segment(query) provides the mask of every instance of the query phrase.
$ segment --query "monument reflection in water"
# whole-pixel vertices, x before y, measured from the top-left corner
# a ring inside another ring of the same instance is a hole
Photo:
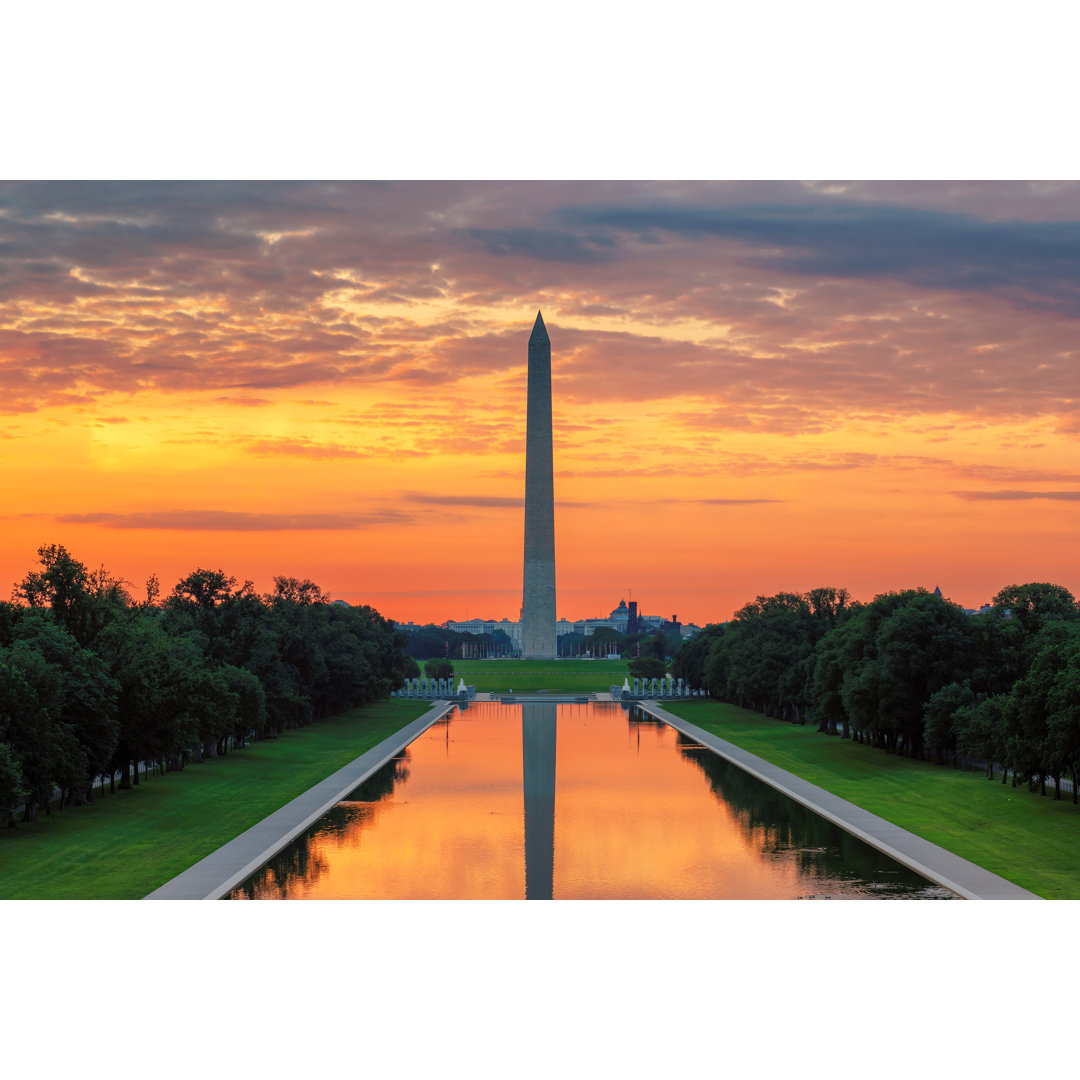
[[[557,719],[557,705],[553,703],[522,704],[522,737],[526,895],[526,899],[553,899]]]
[[[231,898],[390,899],[625,899],[644,898],[789,899],[807,896],[857,898],[952,898],[949,894],[640,710],[599,703],[573,705],[552,703],[522,704],[475,703],[439,721],[232,894]]]

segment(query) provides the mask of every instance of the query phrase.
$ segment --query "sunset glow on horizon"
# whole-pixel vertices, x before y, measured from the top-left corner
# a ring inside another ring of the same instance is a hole
[[[164,592],[197,567],[218,568],[267,592],[275,575],[313,579],[335,598],[369,604],[397,622],[516,617],[521,606],[526,344],[539,308],[552,342],[558,617],[602,616],[631,592],[643,612],[700,623],[724,621],[754,596],[833,585],[864,601],[885,590],[922,586],[976,608],[1009,583],[1052,581],[1080,594],[1075,545],[1080,483],[1075,444],[1080,427],[1080,183],[961,182],[447,182],[380,183],[0,183],[0,448],[3,494],[0,570],[7,590],[36,566],[38,546],[59,543],[94,570],[102,564],[140,595],[155,572]]]

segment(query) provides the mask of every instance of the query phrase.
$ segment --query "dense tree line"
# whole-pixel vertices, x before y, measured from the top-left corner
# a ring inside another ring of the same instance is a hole
[[[560,635],[557,642],[557,652],[560,657],[586,656],[604,656],[614,652],[629,660],[653,658],[662,662],[678,653],[682,640],[654,629],[625,635],[610,627],[597,627],[592,634],[575,633]],[[408,639],[407,650],[410,656],[422,661],[431,658],[461,659],[513,654],[516,648],[506,632],[498,628],[491,634],[475,635],[432,624],[402,628]]]
[[[1053,584],[1031,583],[1002,589],[984,613],[969,615],[961,607],[923,589],[885,593],[866,604],[852,602],[846,590],[824,589],[756,598],[724,625],[711,625],[682,649],[673,666],[674,673],[708,689],[712,696],[794,722],[816,724],[820,731],[895,753],[956,765],[960,756],[985,762],[988,777],[1000,766],[1003,779],[1045,789],[1049,780],[1060,797],[1060,778],[1071,778],[1075,803],[1080,779],[1080,606],[1068,590]]]
[[[410,626],[401,628],[407,639],[406,649],[409,655],[417,660],[424,660],[432,658],[463,659],[463,650],[474,656],[510,655],[513,651],[513,644],[507,632],[497,628],[494,633],[477,635],[453,630],[434,624],[428,624],[423,626]]]
[[[145,600],[135,601],[122,583],[103,570],[91,572],[59,545],[39,549],[40,567],[15,586],[11,602],[0,602],[0,812],[13,824],[16,807],[24,806],[24,820],[35,820],[40,806],[47,812],[55,789],[61,790],[60,806],[86,802],[99,778],[112,791],[139,783],[140,768],[182,769],[184,765],[387,696],[406,676],[405,637],[372,608],[333,604],[315,583],[277,576],[273,593],[262,595],[219,570],[196,569],[161,600],[156,577],[147,583]]]
[[[583,656],[604,657],[610,654],[618,655],[627,661],[655,659],[666,665],[667,660],[676,655],[681,647],[681,637],[655,629],[621,633],[612,627],[597,626],[590,635],[575,632],[558,636],[558,655],[565,657]],[[645,665],[651,669],[655,665]]]

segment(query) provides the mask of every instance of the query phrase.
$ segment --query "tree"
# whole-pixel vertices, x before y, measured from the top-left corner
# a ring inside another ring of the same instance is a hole
[[[969,679],[962,682],[951,682],[932,694],[923,707],[924,725],[923,737],[926,746],[934,751],[939,764],[946,763],[948,754],[953,753],[954,763],[957,748],[958,722],[962,725],[969,720],[975,698]]]
[[[659,631],[655,631],[637,641],[636,646],[640,651],[640,658],[644,659],[650,657],[665,663],[668,652],[668,644],[666,639]],[[602,628],[598,628],[594,633],[599,633]]]
[[[433,658],[426,661],[424,667],[425,675],[430,679],[449,679],[453,677],[454,671],[453,664],[448,660],[444,658]]]
[[[1071,711],[1072,679],[1069,674],[1070,667],[1080,650],[1080,629],[1075,622],[1053,621],[1045,624],[1031,640],[1038,649],[1026,674],[1015,683],[1008,697],[1004,712],[1005,728],[1006,764],[1013,772],[1013,783],[1022,780],[1034,786],[1037,782],[1045,793],[1045,778],[1050,775],[1058,782],[1063,771],[1071,771],[1068,730]],[[1050,714],[1057,712],[1059,719],[1057,738],[1052,737],[1049,722]]]
[[[726,626],[719,647],[726,653],[725,684],[714,682],[708,686],[712,695],[749,706],[769,715],[788,715],[797,720],[801,719],[807,662],[812,652],[814,640],[811,608],[805,598],[799,594],[781,593],[768,597],[760,596],[740,609]]]
[[[74,559],[62,545],[44,545],[37,550],[43,570],[29,573],[13,590],[13,599],[23,599],[32,607],[50,607],[59,622],[69,629],[75,620],[80,601],[87,591],[89,576],[85,565]]]
[[[621,654],[622,635],[613,627],[597,626],[591,636],[594,656],[603,657],[613,653]],[[661,659],[664,654],[661,652]]]
[[[804,597],[810,608],[813,618],[819,622],[823,628],[823,632],[841,624],[852,611],[852,601],[847,589],[827,586],[810,590]]]
[[[839,726],[843,726],[842,737],[846,739],[851,737],[851,725],[843,702],[842,689],[847,667],[847,656],[851,650],[847,637],[855,635],[855,627],[838,626],[825,635],[817,644],[808,664],[805,694],[807,706],[816,720],[820,732],[836,736]]]
[[[270,602],[277,600],[285,600],[292,603],[304,605],[316,603],[327,603],[331,600],[329,596],[313,582],[307,579],[301,581],[295,578],[278,576],[274,578],[275,591],[266,598]]]
[[[266,694],[262,684],[258,677],[248,669],[224,663],[220,670],[229,691],[236,699],[233,725],[230,734],[238,747],[244,746],[248,738],[261,738],[265,730],[267,719]]]
[[[18,761],[26,791],[24,821],[37,820],[37,806],[44,806],[47,815],[55,787],[67,789],[77,785],[86,771],[86,758],[69,727],[52,715],[43,703],[35,681],[50,681],[54,676],[41,656],[26,649],[0,650],[0,741],[8,746],[11,756]]]
[[[7,601],[0,601],[0,647],[8,646],[13,642],[15,627],[25,608]]]
[[[183,767],[185,754],[191,754],[198,760],[226,753],[228,738],[235,735],[239,727],[240,693],[232,688],[240,682],[239,669],[214,663],[197,651],[188,640],[181,639],[172,643],[178,663],[177,672],[179,677],[174,685],[180,699],[175,704],[179,730],[193,733],[194,739],[186,742],[179,738],[171,749],[169,768],[175,770]],[[235,677],[231,678],[225,672],[232,672]]]
[[[686,684],[695,689],[702,688],[705,684],[705,667],[710,649],[715,641],[724,634],[724,626],[717,624],[708,624],[703,630],[684,643],[675,657],[672,666],[672,673],[675,678],[682,678]]]
[[[201,609],[211,608],[225,601],[232,595],[236,582],[235,578],[226,576],[222,570],[208,570],[199,568],[177,583],[170,597],[171,600],[193,603]],[[251,583],[245,583],[246,588]]]
[[[14,763],[18,765],[29,815],[59,786],[72,799],[88,796],[95,775],[121,776],[122,787],[138,782],[141,762],[181,769],[188,758],[225,753],[227,746],[385,697],[417,666],[404,654],[406,636],[370,607],[329,604],[327,595],[312,581],[277,576],[274,593],[259,598],[248,581],[241,586],[221,570],[198,569],[183,579],[159,607],[157,577],[148,580],[146,602],[135,604],[120,581],[102,568],[91,574],[61,546],[39,548],[42,569],[28,574],[13,594],[26,605],[0,604],[0,652],[5,678],[0,686],[0,733],[6,746],[4,790],[15,789]]]
[[[15,827],[15,812],[29,796],[29,789],[24,781],[20,762],[8,744],[0,742],[0,814],[6,815],[8,827]]]
[[[954,716],[958,752],[986,762],[986,776],[991,780],[994,775],[994,762],[1001,762],[1003,766],[1007,755],[1005,739],[1005,709],[1009,695],[1002,694],[989,697],[971,707],[967,714],[962,710]],[[1003,772],[1002,783],[1007,781],[1007,773]]]
[[[638,678],[651,679],[655,678],[660,679],[666,675],[666,668],[664,662],[653,657],[644,656],[630,661],[628,665],[628,671],[631,678]]]
[[[1007,586],[995,596],[989,612],[976,618],[982,656],[978,681],[972,683],[977,691],[989,695],[1009,692],[1016,681],[1027,673],[1043,645],[1039,635],[1054,623],[1075,624],[1080,617],[1080,609],[1071,593],[1061,586],[1043,583]]]
[[[1080,786],[1080,642],[1075,642],[1061,655],[1064,663],[1047,697],[1047,736],[1049,756],[1055,777],[1062,775],[1070,776],[1073,788],[1073,803],[1077,805]],[[1056,784],[1055,797],[1060,797],[1060,784]]]
[[[704,687],[710,695],[722,700],[728,700],[727,693],[730,678],[731,664],[725,640],[727,626],[725,626],[725,634],[717,637],[711,643],[704,667]]]
[[[844,673],[839,695],[858,739],[865,739],[886,750],[918,757],[923,753],[923,707],[933,694],[948,683],[971,678],[973,654],[969,617],[957,606],[923,589],[882,594],[853,614],[841,630],[843,646],[838,658]]]
[[[848,618],[852,608],[846,590],[823,586],[804,594],[782,592],[771,596],[760,596],[744,606],[714,635],[703,665],[704,680],[711,695],[798,723],[805,723],[813,685],[816,644]],[[689,649],[688,665],[700,665],[704,646],[693,646],[693,639],[682,651]],[[819,726],[826,731],[830,726],[819,714]]]
[[[30,610],[20,619],[15,631],[11,654],[22,657],[21,666],[24,672],[35,671],[34,682],[40,699],[50,714],[68,727],[85,755],[86,773],[70,792],[70,800],[79,804],[90,799],[94,779],[106,773],[117,743],[118,727],[116,716],[119,685],[109,672],[107,664],[94,652],[79,645],[75,638],[43,612]]]
[[[104,632],[102,644],[110,660],[112,672],[120,687],[117,711],[119,727],[117,744],[110,766],[111,774],[121,773],[121,789],[139,783],[138,767],[141,762],[162,761],[195,744],[195,735],[185,706],[183,664],[199,653],[192,643],[178,647],[154,616],[141,615],[131,620],[113,622]]]
[[[1010,619],[1028,635],[1036,633],[1047,622],[1053,620],[1073,621],[1080,618],[1080,609],[1070,591],[1061,586],[1044,583],[1030,583],[1022,585],[1011,585],[999,591],[992,601],[991,612],[1002,617],[1008,610]]]

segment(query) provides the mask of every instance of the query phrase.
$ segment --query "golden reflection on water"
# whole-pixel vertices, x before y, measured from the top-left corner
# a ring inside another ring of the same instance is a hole
[[[824,895],[891,895],[907,881],[918,896],[919,880],[824,822],[795,806],[665,725],[646,720],[637,723],[620,706],[543,704],[534,707],[476,703],[429,728],[391,767],[331,811],[312,831],[233,895],[237,898],[346,899],[520,899],[526,896],[526,803],[528,799],[529,895],[569,899],[692,898],[761,899]],[[551,779],[545,762],[553,735],[555,751],[554,810],[544,796]],[[844,866],[869,859],[878,878],[866,884]]]

